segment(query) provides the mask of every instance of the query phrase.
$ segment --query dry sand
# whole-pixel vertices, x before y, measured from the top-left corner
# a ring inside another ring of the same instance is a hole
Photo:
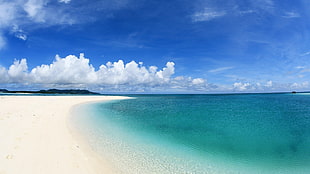
[[[73,174],[114,173],[108,165],[104,163],[88,150],[90,148],[75,137],[68,127],[67,122],[70,115],[70,108],[75,105],[81,103],[107,100],[120,99],[125,97],[107,96],[0,96],[0,174]]]

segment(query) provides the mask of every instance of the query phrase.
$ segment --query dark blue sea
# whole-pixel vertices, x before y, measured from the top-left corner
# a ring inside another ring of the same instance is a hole
[[[93,150],[109,161],[121,173],[140,173],[144,174],[153,173],[163,174],[180,173],[222,173],[238,174],[265,173],[310,173],[310,95],[306,93],[291,94],[287,93],[280,94],[230,94],[188,95],[132,95],[132,99],[120,100],[98,103],[86,104],[75,107],[71,121],[82,134]]]

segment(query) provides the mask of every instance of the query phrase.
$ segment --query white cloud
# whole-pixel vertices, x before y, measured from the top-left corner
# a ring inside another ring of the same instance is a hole
[[[58,0],[59,2],[66,3],[66,4],[71,2],[71,0]]]
[[[205,83],[205,80],[201,78],[196,78],[192,80],[192,83],[195,85],[200,85]]]
[[[285,12],[284,16],[282,17],[287,18],[299,18],[300,16],[300,14],[295,12]]]
[[[273,82],[272,81],[268,81],[265,86],[268,87],[272,87],[273,86]]]
[[[248,83],[237,82],[233,84],[233,87],[235,91],[245,91],[250,89],[251,88],[251,84],[249,83]]]
[[[27,70],[28,68],[26,59],[21,59],[23,60],[15,60],[13,65],[10,66],[7,73],[9,78],[10,82],[16,83],[23,82],[27,82],[28,80],[28,75]]]
[[[71,55],[70,55],[65,58],[61,58],[57,55],[55,60],[52,64],[48,65],[42,65],[32,69],[29,75],[31,76],[31,83],[60,84],[71,84],[69,83],[76,84],[80,83],[82,84],[95,83],[97,79],[93,66],[89,64],[89,59],[84,58],[84,54],[81,54],[79,58],[75,56]]]
[[[171,79],[168,86],[163,90],[166,90],[173,89],[174,92],[206,92],[211,91],[215,87],[210,84],[208,84],[206,80],[201,78],[197,78],[193,79],[190,77],[178,76],[176,77]]]
[[[6,83],[10,80],[8,80],[8,75],[7,70],[3,67],[0,66],[0,75],[1,79],[0,77],[0,83]]]
[[[9,26],[11,25],[12,21],[14,21],[14,20],[16,16],[16,8],[14,7],[14,3],[10,2],[3,2],[0,0],[0,51],[6,44],[6,39],[5,39],[3,30],[4,30]]]
[[[40,65],[28,71],[27,59],[17,60],[7,69],[0,67],[0,83],[3,85],[12,83],[21,85],[30,84],[33,86],[42,87],[65,88],[76,87],[80,88],[83,87],[94,88],[97,90],[101,88],[107,91],[149,91],[171,91],[175,90],[180,91],[208,91],[210,87],[206,80],[201,78],[195,78],[180,76],[174,78],[173,76],[175,72],[175,64],[172,62],[167,62],[164,68],[160,68],[153,66],[144,66],[142,62],[138,63],[134,61],[126,63],[122,60],[115,62],[108,62],[102,65],[97,70],[92,66],[89,59],[84,57],[84,54],[80,54],[79,58],[73,55],[66,56],[64,59],[57,55],[52,63],[48,65]]]
[[[304,69],[306,67],[304,66],[297,66],[294,68],[299,69]]]
[[[302,73],[306,73],[310,72],[310,69],[305,66],[296,66],[295,68],[301,71],[298,72]]]
[[[308,81],[303,81],[305,82],[297,83],[296,82],[288,85],[288,86],[290,89],[295,91],[300,90],[309,90],[310,85]]]
[[[26,39],[27,41],[27,35],[22,33],[18,33],[14,35],[16,36],[16,37],[20,39],[25,41]]]
[[[43,11],[44,5],[48,1],[44,2],[44,0],[28,0],[24,5],[23,7],[28,16],[29,17],[33,19],[37,22],[43,22],[45,21],[43,16],[45,15],[41,13],[45,12]]]
[[[50,5],[51,0],[12,0],[8,2],[3,0],[0,0],[0,49],[6,45],[6,41],[4,33],[9,33],[22,40],[27,40],[27,35],[22,28],[27,25],[28,27],[36,25],[37,28],[55,25],[64,24],[71,24],[75,23],[75,19],[70,15],[74,12],[67,10],[69,11],[65,11],[61,6],[56,7]],[[69,0],[65,0],[66,2]]]
[[[0,0],[0,50],[6,45],[6,34],[9,33],[22,40],[26,40],[28,36],[32,31],[36,29],[43,28],[51,26],[64,25],[70,25],[78,23],[83,23],[96,20],[98,15],[96,14],[100,13],[102,18],[102,13],[107,14],[107,16],[111,16],[113,11],[122,9],[123,8],[128,8],[129,0],[119,0],[115,1],[111,0],[82,2],[80,3],[71,3],[71,0]],[[19,30],[24,32],[13,32],[11,31],[14,26],[18,26]],[[86,4],[80,4],[82,3],[88,3]]]
[[[56,6],[58,5],[52,5],[51,0],[29,0],[25,3],[17,3],[17,5],[21,6],[26,13],[27,15],[26,19],[28,23],[39,24],[37,25],[41,24],[41,28],[42,27],[57,25],[62,25],[67,24],[71,25],[81,20],[82,19],[77,19],[78,17],[79,12],[76,11],[63,4],[63,5]],[[21,12],[18,14],[24,17]],[[80,9],[82,10],[81,6]]]
[[[0,28],[3,28],[11,24],[10,23],[16,16],[16,12],[17,14],[16,10],[17,10],[14,3],[10,2],[4,2],[0,1]]]
[[[203,11],[197,12],[192,15],[192,20],[195,22],[209,21],[223,16],[227,14],[226,13],[225,11],[216,11],[210,8],[205,8]]]
[[[15,37],[19,38],[20,39],[25,41],[26,39],[27,41],[27,36],[25,32],[16,25],[13,25],[11,32],[11,33],[15,35]]]
[[[233,86],[231,90],[237,92],[280,92],[299,91],[303,91],[308,90],[310,86],[308,81],[301,82],[287,83],[276,83],[270,80],[271,81],[268,81],[264,84],[258,83],[240,82],[236,82],[231,86]],[[229,89],[228,87],[224,88],[224,89],[228,90]]]
[[[52,63],[47,65],[40,65],[28,70],[27,59],[16,60],[8,69],[0,66],[0,83],[2,87],[12,84],[23,87],[28,86],[35,86],[38,88],[86,88],[96,90],[101,90],[115,92],[129,92],[133,91],[138,92],[200,92],[204,93],[209,92],[261,92],[301,90],[306,90],[310,87],[309,82],[283,83],[277,83],[271,80],[263,82],[247,82],[237,81],[232,84],[220,85],[208,83],[206,79],[181,76],[174,77],[175,71],[175,64],[172,62],[167,62],[163,68],[159,68],[155,66],[146,66],[142,63],[133,61],[127,63],[122,60],[115,62],[108,62],[96,68],[92,66],[89,59],[84,57],[81,53],[79,57],[72,55],[67,56],[63,58],[57,55]]]
[[[148,68],[133,61],[125,64],[122,60],[115,62],[109,62],[105,65],[101,65],[97,72],[94,67],[90,64],[89,59],[85,58],[83,53],[79,57],[72,55],[62,58],[57,55],[54,62],[49,65],[41,65],[36,67],[29,71],[28,68],[26,59],[18,60],[14,61],[14,64],[10,66],[8,70],[1,68],[0,72],[3,77],[9,77],[1,81],[3,83],[19,83],[42,84],[73,84],[96,85],[122,85],[126,84],[133,85],[144,85],[155,86],[169,83],[174,72],[174,62],[167,62],[166,67],[160,70],[154,66]]]
[[[306,81],[301,83],[296,83],[290,84],[290,88],[293,90],[304,89],[308,89],[309,87],[309,83],[310,82]]]
[[[305,56],[310,55],[310,51],[300,54],[300,56]]]
[[[215,73],[227,70],[235,68],[233,67],[220,67],[222,68],[218,68],[210,70],[207,72],[214,73]]]

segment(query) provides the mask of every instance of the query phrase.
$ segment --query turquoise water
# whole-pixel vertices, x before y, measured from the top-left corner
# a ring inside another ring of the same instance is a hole
[[[85,136],[94,150],[106,158],[122,173],[310,173],[310,95],[302,94],[242,94],[226,95],[138,95],[133,99],[84,105],[75,109],[76,114],[71,120]]]

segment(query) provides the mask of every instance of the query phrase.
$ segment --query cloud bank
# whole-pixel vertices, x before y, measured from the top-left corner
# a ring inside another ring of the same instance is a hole
[[[76,87],[95,88],[105,90],[128,91],[145,91],[153,88],[160,89],[168,89],[166,88],[174,89],[205,88],[207,85],[206,80],[199,78],[181,77],[173,78],[175,71],[175,63],[171,62],[167,62],[165,66],[161,69],[155,66],[144,66],[142,62],[137,63],[134,61],[125,64],[124,61],[120,60],[116,62],[108,62],[102,65],[97,69],[91,64],[89,59],[84,57],[84,54],[80,54],[79,58],[73,55],[62,58],[60,56],[56,55],[54,62],[48,65],[41,65],[29,70],[26,59],[17,60],[7,69],[3,67],[0,67],[0,84],[6,84],[33,85],[47,87]]]
[[[235,82],[231,91],[236,92],[278,92],[287,91],[285,92],[292,91],[309,91],[309,88],[310,86],[308,81],[306,81],[298,83],[297,82],[291,83],[278,83],[270,80],[265,83],[260,83],[240,82]]]
[[[138,62],[133,61],[126,63],[122,60],[115,62],[108,62],[101,65],[97,68],[90,63],[90,59],[84,57],[84,53],[79,56],[69,55],[63,58],[56,54],[54,61],[50,64],[43,64],[30,69],[28,68],[27,59],[15,60],[12,65],[7,68],[0,66],[0,87],[13,87],[18,89],[49,88],[76,88],[89,89],[104,92],[134,92],[185,93],[201,93],[224,92],[263,92],[282,91],[305,90],[310,87],[309,82],[280,83],[274,82],[270,80],[263,83],[253,82],[235,82],[230,85],[211,84],[205,78],[194,78],[186,76],[175,76],[175,62],[167,62],[163,68],[159,68],[155,66],[145,66],[142,62]]]

